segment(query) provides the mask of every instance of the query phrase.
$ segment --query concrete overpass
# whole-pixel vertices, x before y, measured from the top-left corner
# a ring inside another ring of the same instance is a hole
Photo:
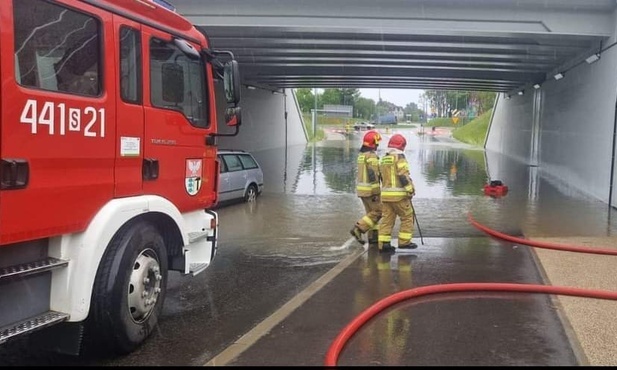
[[[304,87],[412,88],[417,89],[486,90],[500,92],[485,147],[516,158],[578,191],[616,207],[615,185],[616,181],[615,146],[617,87],[616,2],[612,0],[336,0],[287,1],[273,0],[173,0],[178,12],[186,16],[207,34],[215,48],[232,50],[242,66],[243,83],[247,88],[244,98],[245,123],[241,134],[228,143],[251,150],[260,150],[303,142],[302,127],[291,88]]]

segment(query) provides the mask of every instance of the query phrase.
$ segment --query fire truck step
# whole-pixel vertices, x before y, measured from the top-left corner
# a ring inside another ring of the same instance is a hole
[[[208,237],[209,232],[189,232],[189,243],[194,243],[200,240]]]
[[[39,273],[68,265],[68,261],[50,257],[41,260],[5,267],[0,268],[0,282],[14,278]]]
[[[0,344],[5,342],[13,337],[37,330],[67,320],[70,316],[67,314],[53,311],[49,311],[42,314],[17,323],[8,327],[0,329]]]
[[[189,267],[190,269],[190,271],[193,275],[194,276],[205,270],[207,268],[209,264],[207,263],[191,263]]]

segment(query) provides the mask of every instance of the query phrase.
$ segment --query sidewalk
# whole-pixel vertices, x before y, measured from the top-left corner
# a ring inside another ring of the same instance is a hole
[[[558,296],[553,298],[563,314],[564,324],[572,329],[570,335],[580,344],[579,353],[581,365],[602,366],[617,366],[617,319],[617,302],[609,300],[594,299],[565,296]],[[612,291],[617,291],[617,275],[615,271],[617,256],[567,252],[538,248],[534,248],[538,261],[543,269],[547,285],[563,286]],[[617,249],[617,237],[580,237],[558,238],[540,238],[526,235],[531,240],[571,245]]]

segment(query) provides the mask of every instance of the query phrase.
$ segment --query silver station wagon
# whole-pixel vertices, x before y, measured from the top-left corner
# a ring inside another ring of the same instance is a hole
[[[256,201],[257,196],[263,191],[263,173],[261,167],[255,159],[250,153],[240,150],[224,150],[222,149],[218,151],[218,158],[220,165],[219,188],[219,202],[243,201],[248,202]]]

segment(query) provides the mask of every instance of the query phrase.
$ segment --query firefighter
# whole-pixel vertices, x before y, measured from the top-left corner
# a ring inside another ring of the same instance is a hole
[[[357,158],[357,180],[356,191],[357,195],[361,200],[365,209],[365,215],[356,222],[350,233],[359,243],[364,244],[362,234],[367,233],[369,244],[377,244],[378,240],[378,223],[382,214],[380,191],[379,158],[376,152],[377,148],[381,139],[381,135],[376,131],[371,130],[364,135],[363,142]]]
[[[378,245],[379,251],[383,253],[392,253],[396,250],[391,244],[391,235],[397,215],[400,219],[400,229],[398,235],[398,249],[417,249],[417,244],[411,242],[414,224],[414,216],[411,199],[415,194],[415,189],[409,171],[409,166],[404,154],[406,139],[401,134],[395,134],[389,139],[387,152],[380,160],[380,171],[382,184],[381,195],[383,213],[379,228]]]

